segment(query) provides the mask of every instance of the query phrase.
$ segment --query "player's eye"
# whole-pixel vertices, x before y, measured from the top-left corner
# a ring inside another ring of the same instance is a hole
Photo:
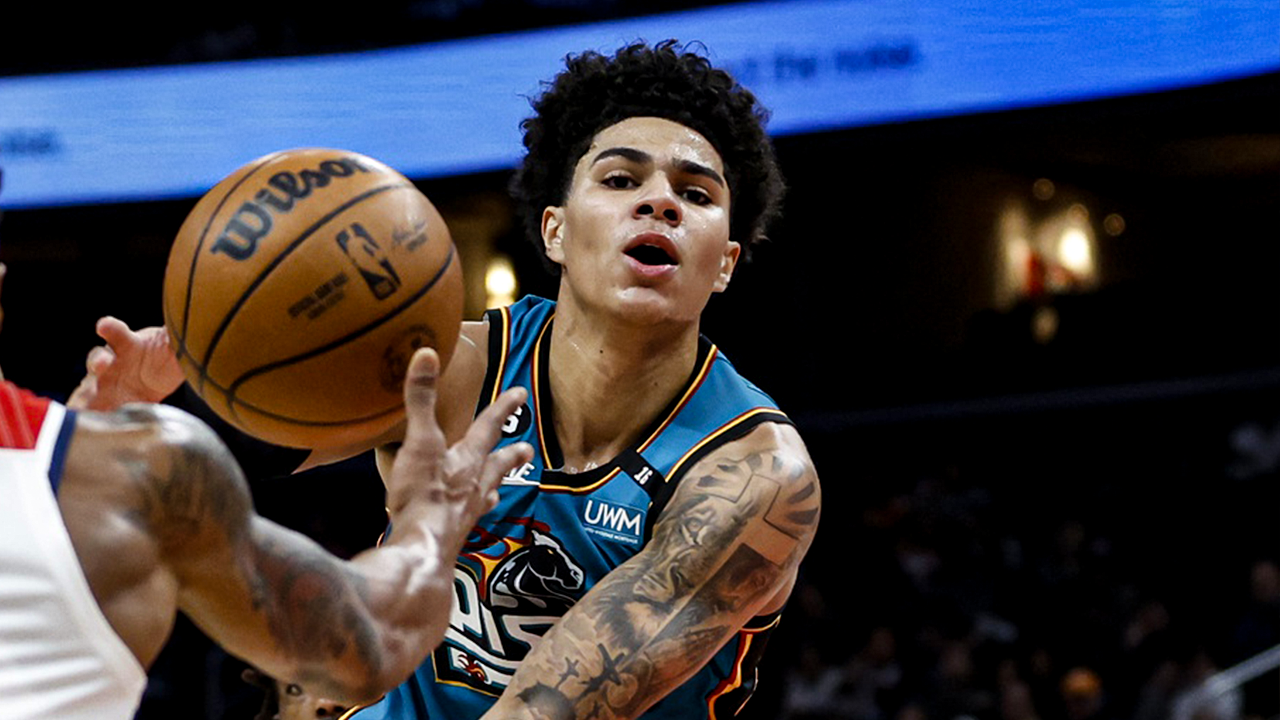
[[[686,189],[681,193],[684,198],[696,205],[706,205],[712,202],[711,196],[699,188],[693,187]]]
[[[614,174],[605,177],[602,183],[606,186],[615,189],[627,189],[635,187],[637,184],[634,179],[628,175],[622,174]]]

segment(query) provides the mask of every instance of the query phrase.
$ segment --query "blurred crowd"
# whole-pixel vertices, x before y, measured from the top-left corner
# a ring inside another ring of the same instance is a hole
[[[789,647],[771,649],[790,659],[778,704],[783,720],[1223,720],[1280,717],[1280,669],[1216,695],[1198,691],[1203,680],[1280,643],[1280,566],[1275,555],[1259,552],[1249,534],[1210,521],[1215,503],[1188,497],[1182,504],[1201,504],[1200,526],[1186,521],[1180,538],[1158,537],[1183,525],[1182,512],[1153,498],[1149,513],[1166,513],[1165,522],[1151,523],[1139,513],[1090,514],[1052,498],[1028,508],[1034,490],[1008,491],[965,484],[944,473],[927,476],[865,508],[862,523],[844,523],[839,531],[846,560],[812,569],[789,610]],[[1185,557],[1152,559],[1147,553],[1162,548]],[[1247,523],[1251,514],[1242,511],[1236,520]]]

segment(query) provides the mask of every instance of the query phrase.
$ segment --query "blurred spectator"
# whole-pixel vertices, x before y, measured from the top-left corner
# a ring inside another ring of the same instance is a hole
[[[1030,686],[1020,680],[1014,680],[1001,685],[999,692],[999,720],[1041,720],[1034,703]]]
[[[1270,558],[1254,561],[1250,569],[1248,598],[1240,610],[1232,632],[1229,657],[1232,663],[1241,662],[1280,644],[1280,565]],[[1271,718],[1280,715],[1280,671],[1274,670],[1244,686],[1245,713],[1256,717]]]
[[[1076,667],[1067,672],[1061,681],[1060,692],[1066,720],[1100,720],[1106,717],[1106,700],[1101,680],[1094,671],[1086,667]]]
[[[941,720],[954,720],[989,717],[995,706],[994,693],[982,684],[971,648],[964,640],[949,640],[943,644],[927,688],[925,699],[931,717]]]
[[[845,680],[842,668],[825,662],[816,646],[810,644],[803,647],[795,665],[787,672],[782,707],[782,719],[787,720],[832,720],[852,717],[846,712],[840,693]]]
[[[1173,720],[1239,720],[1242,716],[1243,694],[1239,687],[1219,687],[1205,683],[1221,669],[1215,663],[1208,652],[1198,647],[1181,667],[1180,687],[1171,699],[1169,717]]]
[[[888,720],[888,708],[895,707],[900,701],[903,679],[903,669],[897,657],[897,640],[891,628],[881,626],[872,629],[866,643],[845,666],[842,694],[851,717],[857,720]]]

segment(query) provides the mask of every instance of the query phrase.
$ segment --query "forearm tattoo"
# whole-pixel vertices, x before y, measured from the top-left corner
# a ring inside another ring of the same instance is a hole
[[[366,589],[358,576],[343,572],[336,561],[314,546],[262,538],[256,545],[253,583],[253,608],[263,616],[274,641],[291,657],[306,658],[319,664],[323,661],[353,655],[371,676],[381,671],[384,658],[379,634],[365,611],[366,603],[357,599]],[[304,675],[289,679],[304,684],[326,681],[324,677]]]
[[[656,527],[652,542],[640,555],[616,569],[570,612],[526,660],[517,678],[516,696],[535,717],[552,719],[633,717],[700,667],[738,630],[748,611],[776,591],[780,579],[796,567],[819,518],[818,485],[811,467],[771,451],[740,458],[722,457],[709,464],[712,470],[698,477],[687,477]],[[542,679],[530,687],[519,683],[520,676]]]

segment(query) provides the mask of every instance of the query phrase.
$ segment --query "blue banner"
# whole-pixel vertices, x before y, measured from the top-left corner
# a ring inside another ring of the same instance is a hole
[[[482,37],[367,53],[36,76],[0,78],[0,161],[6,177],[0,207],[14,208],[198,196],[235,168],[267,152],[302,146],[338,147],[374,156],[412,177],[430,177],[509,168],[520,155],[519,123],[529,112],[528,100],[562,65],[564,55],[590,48],[607,52],[628,41],[674,39],[700,42],[714,61],[730,68],[773,110],[770,131],[779,135],[1162,90],[1280,70],[1280,3],[1275,0],[1044,0],[1034,3],[982,3],[951,0],[811,0],[732,5],[590,25]]]

